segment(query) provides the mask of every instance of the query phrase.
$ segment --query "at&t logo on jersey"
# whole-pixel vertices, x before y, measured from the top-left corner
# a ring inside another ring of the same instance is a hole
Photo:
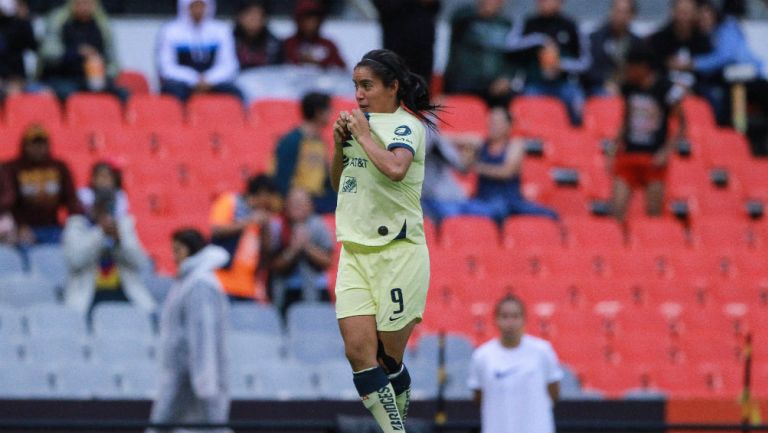
[[[401,137],[407,136],[412,134],[412,130],[406,125],[402,125],[400,126],[399,126],[395,129],[394,134]]]

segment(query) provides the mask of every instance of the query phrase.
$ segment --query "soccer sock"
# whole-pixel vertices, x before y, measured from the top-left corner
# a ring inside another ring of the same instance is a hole
[[[384,433],[405,432],[404,426],[396,401],[394,389],[382,367],[376,367],[353,373],[355,387],[362,399],[363,404],[372,414],[376,421],[382,429]]]
[[[396,403],[402,419],[405,423],[409,408],[410,398],[411,378],[409,372],[404,364],[401,364],[401,368],[397,373],[391,374],[388,377],[393,387],[396,397]]]

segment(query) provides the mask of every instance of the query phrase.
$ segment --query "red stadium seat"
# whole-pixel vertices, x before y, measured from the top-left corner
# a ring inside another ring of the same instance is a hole
[[[708,132],[717,127],[713,111],[709,103],[704,98],[692,95],[688,95],[683,101],[682,106],[683,112],[689,126],[693,129],[698,129]]]
[[[745,136],[734,130],[730,129],[719,129],[714,131],[709,132],[701,138],[705,158],[713,166],[731,168],[751,158],[749,144]]]
[[[624,107],[622,99],[618,97],[592,97],[587,100],[584,107],[584,126],[587,131],[597,138],[608,139],[615,139],[618,135],[623,119],[623,115]]]
[[[761,200],[768,213],[768,182],[766,182],[764,173],[768,173],[768,161],[761,159],[753,158],[734,167],[732,172],[738,179],[741,185],[747,199]]]
[[[123,123],[123,118],[122,111],[119,100],[115,96],[107,94],[83,93],[77,93],[70,96],[66,101],[67,122],[69,126],[82,128],[86,127],[90,129],[102,130],[121,127]]]
[[[217,94],[207,94],[205,95],[195,95],[187,102],[187,123],[191,126],[199,129],[225,131],[234,128],[240,128],[244,126],[246,118],[241,101],[235,97],[230,95]]]
[[[148,81],[142,72],[130,70],[124,70],[119,73],[114,83],[119,87],[127,89],[130,93],[132,97],[149,94],[150,90]]]
[[[544,205],[553,209],[563,218],[567,219],[572,218],[586,218],[590,216],[589,202],[579,189],[571,188],[553,188],[548,190],[544,190],[538,200]]]
[[[437,228],[434,222],[429,218],[425,217],[423,222],[424,228],[425,238],[428,246],[433,247],[437,247],[438,243]]]
[[[478,97],[469,95],[446,95],[441,103],[443,104],[444,108],[438,115],[442,121],[437,124],[445,133],[475,133],[484,136],[487,132],[487,121],[488,109],[483,100]]]
[[[506,219],[503,229],[503,247],[510,250],[524,251],[528,252],[537,251],[541,252],[559,249],[563,247],[562,234],[562,229],[560,225],[548,218],[528,216],[515,216]]]
[[[548,137],[551,132],[572,128],[564,105],[559,99],[550,97],[521,96],[516,98],[512,101],[510,109],[515,121],[515,129],[527,136],[534,137]]]
[[[252,126],[257,129],[269,131],[275,140],[281,135],[296,127],[301,121],[301,111],[299,101],[288,99],[261,99],[253,102],[250,107],[250,121]]]
[[[750,238],[750,230],[748,224],[743,219],[731,218],[711,218],[697,223],[693,226],[693,237],[695,246],[704,251],[740,252],[754,246],[753,242]]]
[[[181,105],[176,98],[166,95],[140,95],[133,95],[127,104],[126,115],[126,120],[129,125],[137,127],[152,129],[167,127],[180,127],[183,123],[183,110]]]
[[[499,233],[498,228],[494,222],[488,218],[476,216],[453,216],[445,219],[442,223],[440,230],[440,248],[444,250],[452,249],[473,250],[493,249],[498,247],[499,243]]]
[[[602,157],[599,143],[587,133],[578,130],[564,129],[550,133],[545,146],[545,153],[551,164],[556,167],[577,168],[585,170],[590,167],[602,164]]]
[[[566,223],[569,244],[579,250],[585,250],[612,252],[621,251],[624,247],[624,237],[621,228],[614,218],[593,218],[589,217],[587,218],[576,218],[568,219]]]
[[[52,94],[42,93],[35,94],[21,94],[9,96],[5,102],[5,110],[6,126],[13,128],[22,128],[31,123],[40,123],[50,128],[54,128],[61,127],[63,123],[62,118],[62,113],[57,99]]]
[[[675,220],[668,218],[642,218],[629,221],[630,247],[636,251],[678,251],[688,248],[688,243],[683,226]]]

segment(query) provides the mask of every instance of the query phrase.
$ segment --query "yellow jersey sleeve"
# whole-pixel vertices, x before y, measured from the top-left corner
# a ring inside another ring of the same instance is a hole
[[[341,177],[336,212],[337,236],[338,241],[370,246],[382,246],[398,239],[404,239],[417,244],[424,244],[423,217],[420,200],[424,174],[425,150],[425,127],[418,118],[400,108],[394,113],[370,113],[369,122],[374,141],[385,149],[405,148],[413,153],[413,160],[403,180],[396,182],[388,178],[376,168],[358,142],[352,138],[343,145],[344,166]]]

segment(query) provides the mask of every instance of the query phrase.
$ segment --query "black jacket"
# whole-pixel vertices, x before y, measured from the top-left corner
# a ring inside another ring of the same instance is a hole
[[[590,35],[590,50],[592,63],[584,78],[585,83],[589,86],[601,86],[607,81],[616,76],[622,66],[627,50],[632,46],[640,42],[640,38],[631,32],[622,39],[617,39],[614,35],[609,24],[605,24]]]
[[[427,5],[420,0],[374,0],[375,5],[379,12],[379,18],[382,26],[383,40],[383,47],[392,50],[404,58],[411,70],[429,80],[432,74],[434,58],[434,46],[436,35],[436,18],[440,8],[440,0]]]
[[[23,55],[26,50],[36,50],[38,46],[30,21],[14,17],[9,17],[0,15],[0,78],[6,79],[11,78],[26,78],[26,73],[23,60]]]

